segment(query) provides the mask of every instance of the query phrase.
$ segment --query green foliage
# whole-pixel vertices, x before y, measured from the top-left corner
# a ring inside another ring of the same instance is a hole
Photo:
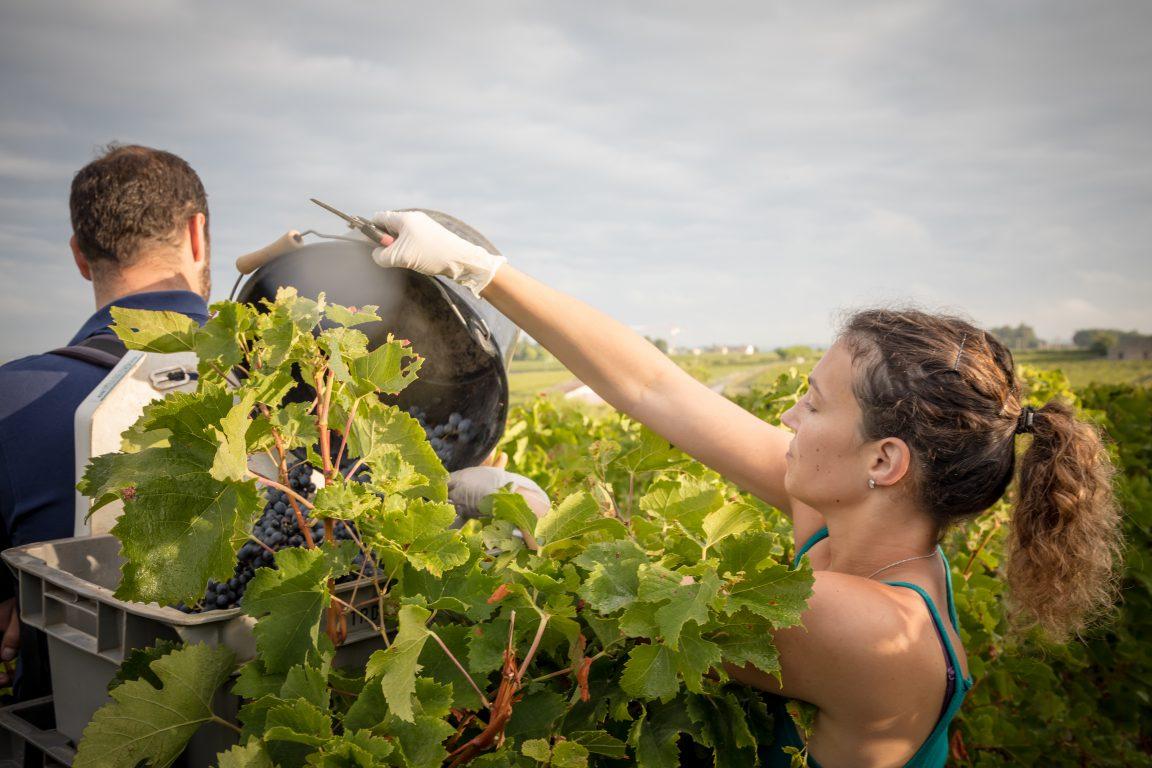
[[[190,600],[228,568],[260,505],[256,484],[286,479],[256,477],[247,457],[304,446],[318,466],[331,466],[338,444],[370,470],[371,481],[360,486],[330,469],[305,515],[354,522],[377,576],[360,584],[358,606],[374,605],[379,645],[366,664],[341,668],[332,662],[349,608],[331,598],[334,581],[348,574],[355,547],[285,550],[252,582],[242,607],[256,621],[257,658],[242,666],[231,691],[242,698],[240,744],[219,757],[221,766],[565,766],[753,766],[762,758],[771,718],[760,696],[725,679],[724,663],[781,673],[772,630],[797,624],[811,588],[812,572],[785,567],[792,548],[789,522],[630,420],[612,412],[588,413],[541,398],[511,413],[502,445],[513,469],[539,482],[558,503],[539,521],[516,494],[497,494],[484,505],[491,516],[448,531],[455,512],[446,502],[446,474],[412,418],[381,400],[418,376],[421,357],[400,341],[371,352],[353,325],[372,319],[374,310],[333,307],[284,292],[263,311],[222,303],[204,329],[142,312],[117,318],[119,331],[138,349],[195,349],[201,358],[201,389],[154,403],[125,437],[125,451],[93,462],[81,487],[101,504],[121,498],[126,512],[117,527],[126,561],[119,595],[138,600]],[[1099,385],[1075,392],[1060,373],[1023,367],[1021,372],[1034,405],[1058,396],[1073,400],[1111,435],[1129,540],[1123,604],[1114,622],[1065,647],[1044,646],[1036,637],[1014,635],[1007,624],[1001,569],[1011,496],[947,538],[965,647],[976,683],[953,727],[952,762],[958,765],[1149,765],[1152,667],[1152,406],[1148,388]],[[112,745],[132,736],[169,763],[198,726],[221,728],[209,706],[213,692],[234,669],[231,659],[196,646],[136,654],[89,730],[78,759],[131,767],[146,753]],[[804,392],[805,379],[794,370],[739,398],[743,406],[774,422]],[[295,373],[321,389],[314,403],[284,403]],[[792,718],[810,728],[812,711],[794,706]],[[233,368],[243,373],[238,386],[223,376]]]
[[[633,759],[641,766],[666,764],[682,733],[720,754],[729,735],[739,733],[742,758],[750,738],[742,707],[726,685],[723,663],[763,662],[769,672],[779,671],[770,631],[797,623],[811,588],[811,573],[782,567],[788,533],[772,510],[740,493],[654,434],[625,419],[575,416],[542,402],[513,417],[506,437],[517,469],[540,480],[558,502],[539,520],[517,494],[497,494],[484,505],[492,516],[450,531],[456,510],[447,502],[446,474],[416,421],[381,398],[395,394],[417,377],[422,358],[405,343],[390,342],[372,351],[354,325],[373,319],[373,310],[331,306],[284,291],[261,310],[222,303],[204,328],[143,312],[120,316],[114,329],[134,348],[198,351],[200,389],[153,403],[125,436],[124,451],[92,462],[81,487],[101,504],[120,498],[126,509],[116,528],[125,559],[119,595],[127,599],[194,602],[209,579],[226,576],[261,504],[259,485],[286,486],[291,449],[304,447],[325,478],[314,498],[295,497],[308,518],[355,521],[358,542],[283,550],[251,580],[241,608],[255,621],[256,657],[236,669],[230,655],[165,646],[134,656],[81,748],[86,760],[101,748],[104,766],[134,766],[145,752],[103,750],[128,716],[153,758],[173,759],[198,726],[236,728],[242,742],[219,757],[223,766],[440,766],[454,761],[482,765],[592,767]],[[380,646],[359,666],[339,667],[333,662],[351,606],[332,595],[335,581],[349,575],[356,552],[363,550],[376,575],[358,585],[358,619],[372,624]],[[225,724],[209,708],[213,693],[231,673],[242,703],[237,724]],[[358,484],[341,475],[334,455],[343,449],[372,479]],[[284,402],[298,377],[313,385],[314,402]],[[257,454],[269,454],[279,469],[270,478],[249,461]]]
[[[1116,489],[1125,513],[1125,531],[1128,545],[1121,603],[1113,620],[1080,640],[1056,648],[1031,635],[1020,637],[1009,626],[1003,577],[1004,549],[1014,490],[981,516],[949,533],[945,545],[951,564],[962,637],[975,683],[953,725],[950,763],[959,766],[1127,766],[1152,764],[1152,694],[1152,555],[1152,389],[1126,384],[1094,385],[1075,390],[1061,371],[1024,365],[1018,370],[1030,403],[1036,407],[1057,396],[1080,406],[1082,415],[1105,429],[1118,470]],[[738,402],[768,419],[777,419],[806,385],[801,377],[782,376],[775,386],[746,393]],[[771,658],[752,661],[761,668],[770,668]]]
[[[131,680],[111,689],[112,702],[99,710],[85,730],[74,764],[78,768],[102,766],[135,766],[145,759],[158,768],[165,768],[176,760],[188,740],[200,726],[216,718],[211,707],[212,695],[231,673],[234,663],[233,652],[226,648],[191,645],[153,660],[149,669],[161,686],[156,687],[147,679]]]

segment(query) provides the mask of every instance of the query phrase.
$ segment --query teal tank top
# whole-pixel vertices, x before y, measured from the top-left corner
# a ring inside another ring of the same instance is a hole
[[[919,594],[927,605],[946,657],[949,679],[940,716],[932,732],[909,761],[905,763],[905,768],[941,768],[946,765],[948,754],[948,729],[953,718],[959,710],[967,692],[972,687],[972,678],[961,675],[962,667],[951,643],[940,614],[931,597],[919,586],[908,582],[890,581],[885,583],[895,587],[911,589]],[[789,768],[791,759],[782,749],[787,746],[803,749],[804,743],[785,707],[786,699],[772,695],[771,707],[774,717],[774,741],[767,756],[767,768]],[[958,619],[954,602],[950,568],[942,550],[938,549],[945,566],[947,607],[950,621],[958,632]],[[825,527],[812,536],[797,552],[792,567],[797,568],[802,557],[817,543],[828,537],[828,531]],[[810,755],[807,760],[809,768],[821,768]]]

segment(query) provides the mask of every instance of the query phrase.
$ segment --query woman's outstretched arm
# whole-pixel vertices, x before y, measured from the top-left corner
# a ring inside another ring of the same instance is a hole
[[[819,515],[803,504],[792,504],[783,486],[790,433],[760,419],[693,379],[640,335],[583,302],[547,286],[508,266],[505,259],[452,233],[424,213],[387,211],[376,214],[372,219],[396,237],[386,236],[372,257],[382,266],[406,268],[452,279],[486,299],[539,342],[605,400],[749,492],[794,516],[797,538],[820,525]]]
[[[785,456],[792,434],[756,417],[694,379],[644,338],[626,326],[581,301],[549,287],[508,265],[503,265],[481,295],[532,336],[609,404],[645,425],[747,491],[788,512],[789,502],[784,487]]]

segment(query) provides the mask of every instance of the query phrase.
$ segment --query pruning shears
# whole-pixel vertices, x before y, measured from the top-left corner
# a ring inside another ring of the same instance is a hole
[[[309,198],[312,202],[345,220],[349,228],[357,230],[374,242],[384,247],[391,245],[392,241],[396,239],[397,235],[386,228],[362,217],[349,215],[315,198]]]

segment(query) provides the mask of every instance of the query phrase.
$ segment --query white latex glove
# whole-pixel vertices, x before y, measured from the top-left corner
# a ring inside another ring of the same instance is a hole
[[[404,212],[385,211],[373,214],[372,221],[398,234],[391,246],[373,250],[373,259],[381,266],[407,268],[424,274],[444,276],[454,280],[472,291],[479,298],[480,291],[490,283],[499,267],[507,261],[504,257],[492,254],[482,247],[471,243],[446,229],[423,212],[416,211]]]
[[[464,468],[450,473],[448,482],[449,500],[457,509],[457,518],[452,527],[457,528],[463,525],[466,520],[480,518],[480,503],[489,495],[510,486],[513,491],[520,494],[538,517],[543,517],[550,511],[551,503],[547,494],[531,479],[505,470],[487,466]]]

